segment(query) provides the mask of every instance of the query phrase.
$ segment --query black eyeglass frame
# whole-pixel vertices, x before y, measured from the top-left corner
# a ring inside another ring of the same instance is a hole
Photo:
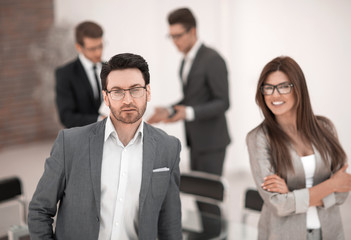
[[[269,96],[269,95],[273,95],[273,94],[276,88],[278,92],[278,93],[283,95],[288,94],[290,94],[292,89],[294,86],[294,84],[292,83],[283,82],[285,83],[281,83],[276,85],[266,84],[262,85],[260,89],[261,89],[261,93],[264,95]],[[281,93],[278,87],[280,86],[284,86],[286,85],[290,87],[290,88],[289,92],[285,93]],[[272,93],[270,94],[265,94],[264,91],[264,87],[267,86],[273,87]]]
[[[185,31],[181,33],[172,35],[170,34],[167,35],[168,38],[173,40],[177,40],[181,38],[191,30],[191,28],[187,28],[186,30],[185,28]]]
[[[82,48],[89,52],[94,52],[98,50],[102,50],[104,47],[104,43],[99,44],[98,46],[87,48],[84,46],[82,46]]]
[[[134,97],[131,93],[130,91],[136,89],[145,89],[146,91],[147,86],[142,86],[144,87],[139,86],[141,87],[134,87],[127,89],[116,89],[108,91],[109,90],[104,90],[107,94],[111,94],[111,92],[122,91],[123,93],[123,97],[119,99],[113,99],[112,95],[111,98],[114,100],[116,100],[118,101],[124,99],[126,92],[127,91],[129,91],[129,93],[131,96],[131,97],[135,98],[139,98],[143,96],[143,95],[139,97]]]

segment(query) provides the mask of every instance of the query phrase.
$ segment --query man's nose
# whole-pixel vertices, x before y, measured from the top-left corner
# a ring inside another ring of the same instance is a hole
[[[101,58],[102,56],[102,49],[99,49],[95,51],[94,54],[96,58]]]
[[[123,101],[124,103],[128,103],[132,102],[133,97],[131,95],[129,91],[125,91]]]

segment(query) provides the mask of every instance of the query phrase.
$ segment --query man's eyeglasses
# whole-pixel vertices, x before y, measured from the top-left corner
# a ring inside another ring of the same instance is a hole
[[[191,30],[189,29],[185,30],[184,32],[177,34],[169,34],[168,37],[169,38],[173,40],[177,40],[184,36],[186,34]]]
[[[262,86],[261,87],[261,91],[263,95],[271,95],[273,94],[275,89],[277,89],[278,93],[281,94],[288,94],[290,93],[292,88],[294,85],[291,83],[281,83],[277,85],[266,84]]]
[[[144,90],[146,90],[146,86],[142,87],[135,87],[128,89],[120,89],[108,91],[106,90],[105,89],[106,93],[110,94],[111,98],[118,101],[124,98],[125,96],[126,91],[129,91],[130,95],[134,98],[138,98],[143,97],[145,92]]]
[[[103,49],[103,44],[100,44],[100,45],[93,47],[88,48],[84,47],[83,48],[87,51],[92,52],[96,52],[94,51]]]

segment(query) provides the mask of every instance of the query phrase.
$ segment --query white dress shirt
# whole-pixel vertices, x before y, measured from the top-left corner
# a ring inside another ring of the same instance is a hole
[[[90,83],[93,90],[94,96],[96,98],[98,98],[98,89],[96,83],[93,66],[94,64],[93,62],[92,62],[88,59],[82,54],[79,54],[79,59],[81,62],[86,72]],[[99,62],[95,64],[96,65],[96,74],[97,74],[100,86],[100,89],[102,89],[101,83],[100,74],[102,68],[102,64]],[[101,94],[102,96],[102,93]]]
[[[187,79],[194,60],[202,44],[198,39],[196,42],[189,52],[184,57],[184,64],[182,74],[182,80],[185,86],[186,83],[187,85]],[[195,118],[195,113],[193,107],[189,106],[186,106],[186,116],[185,120],[189,121],[193,121]]]
[[[316,164],[315,156],[314,154],[312,155],[300,157],[304,168],[306,181],[306,188],[311,188],[313,185],[313,180]],[[307,229],[317,229],[321,227],[316,207],[312,206],[308,208],[307,213]]]
[[[106,123],[101,174],[101,199],[100,222],[99,240],[122,240],[126,239],[131,240],[138,239],[137,231],[138,227],[139,196],[141,185],[142,171],[143,125],[142,121],[132,140],[125,147],[120,140],[109,116]]]

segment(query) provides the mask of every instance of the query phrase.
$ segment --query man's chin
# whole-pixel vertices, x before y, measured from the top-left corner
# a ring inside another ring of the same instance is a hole
[[[102,62],[101,58],[97,59],[91,59],[91,60],[94,64]]]
[[[119,121],[125,124],[133,124],[137,123],[140,119],[120,119]]]
[[[137,122],[142,118],[138,116],[124,116],[122,117],[121,117],[118,119],[117,120],[125,124],[133,124]]]

